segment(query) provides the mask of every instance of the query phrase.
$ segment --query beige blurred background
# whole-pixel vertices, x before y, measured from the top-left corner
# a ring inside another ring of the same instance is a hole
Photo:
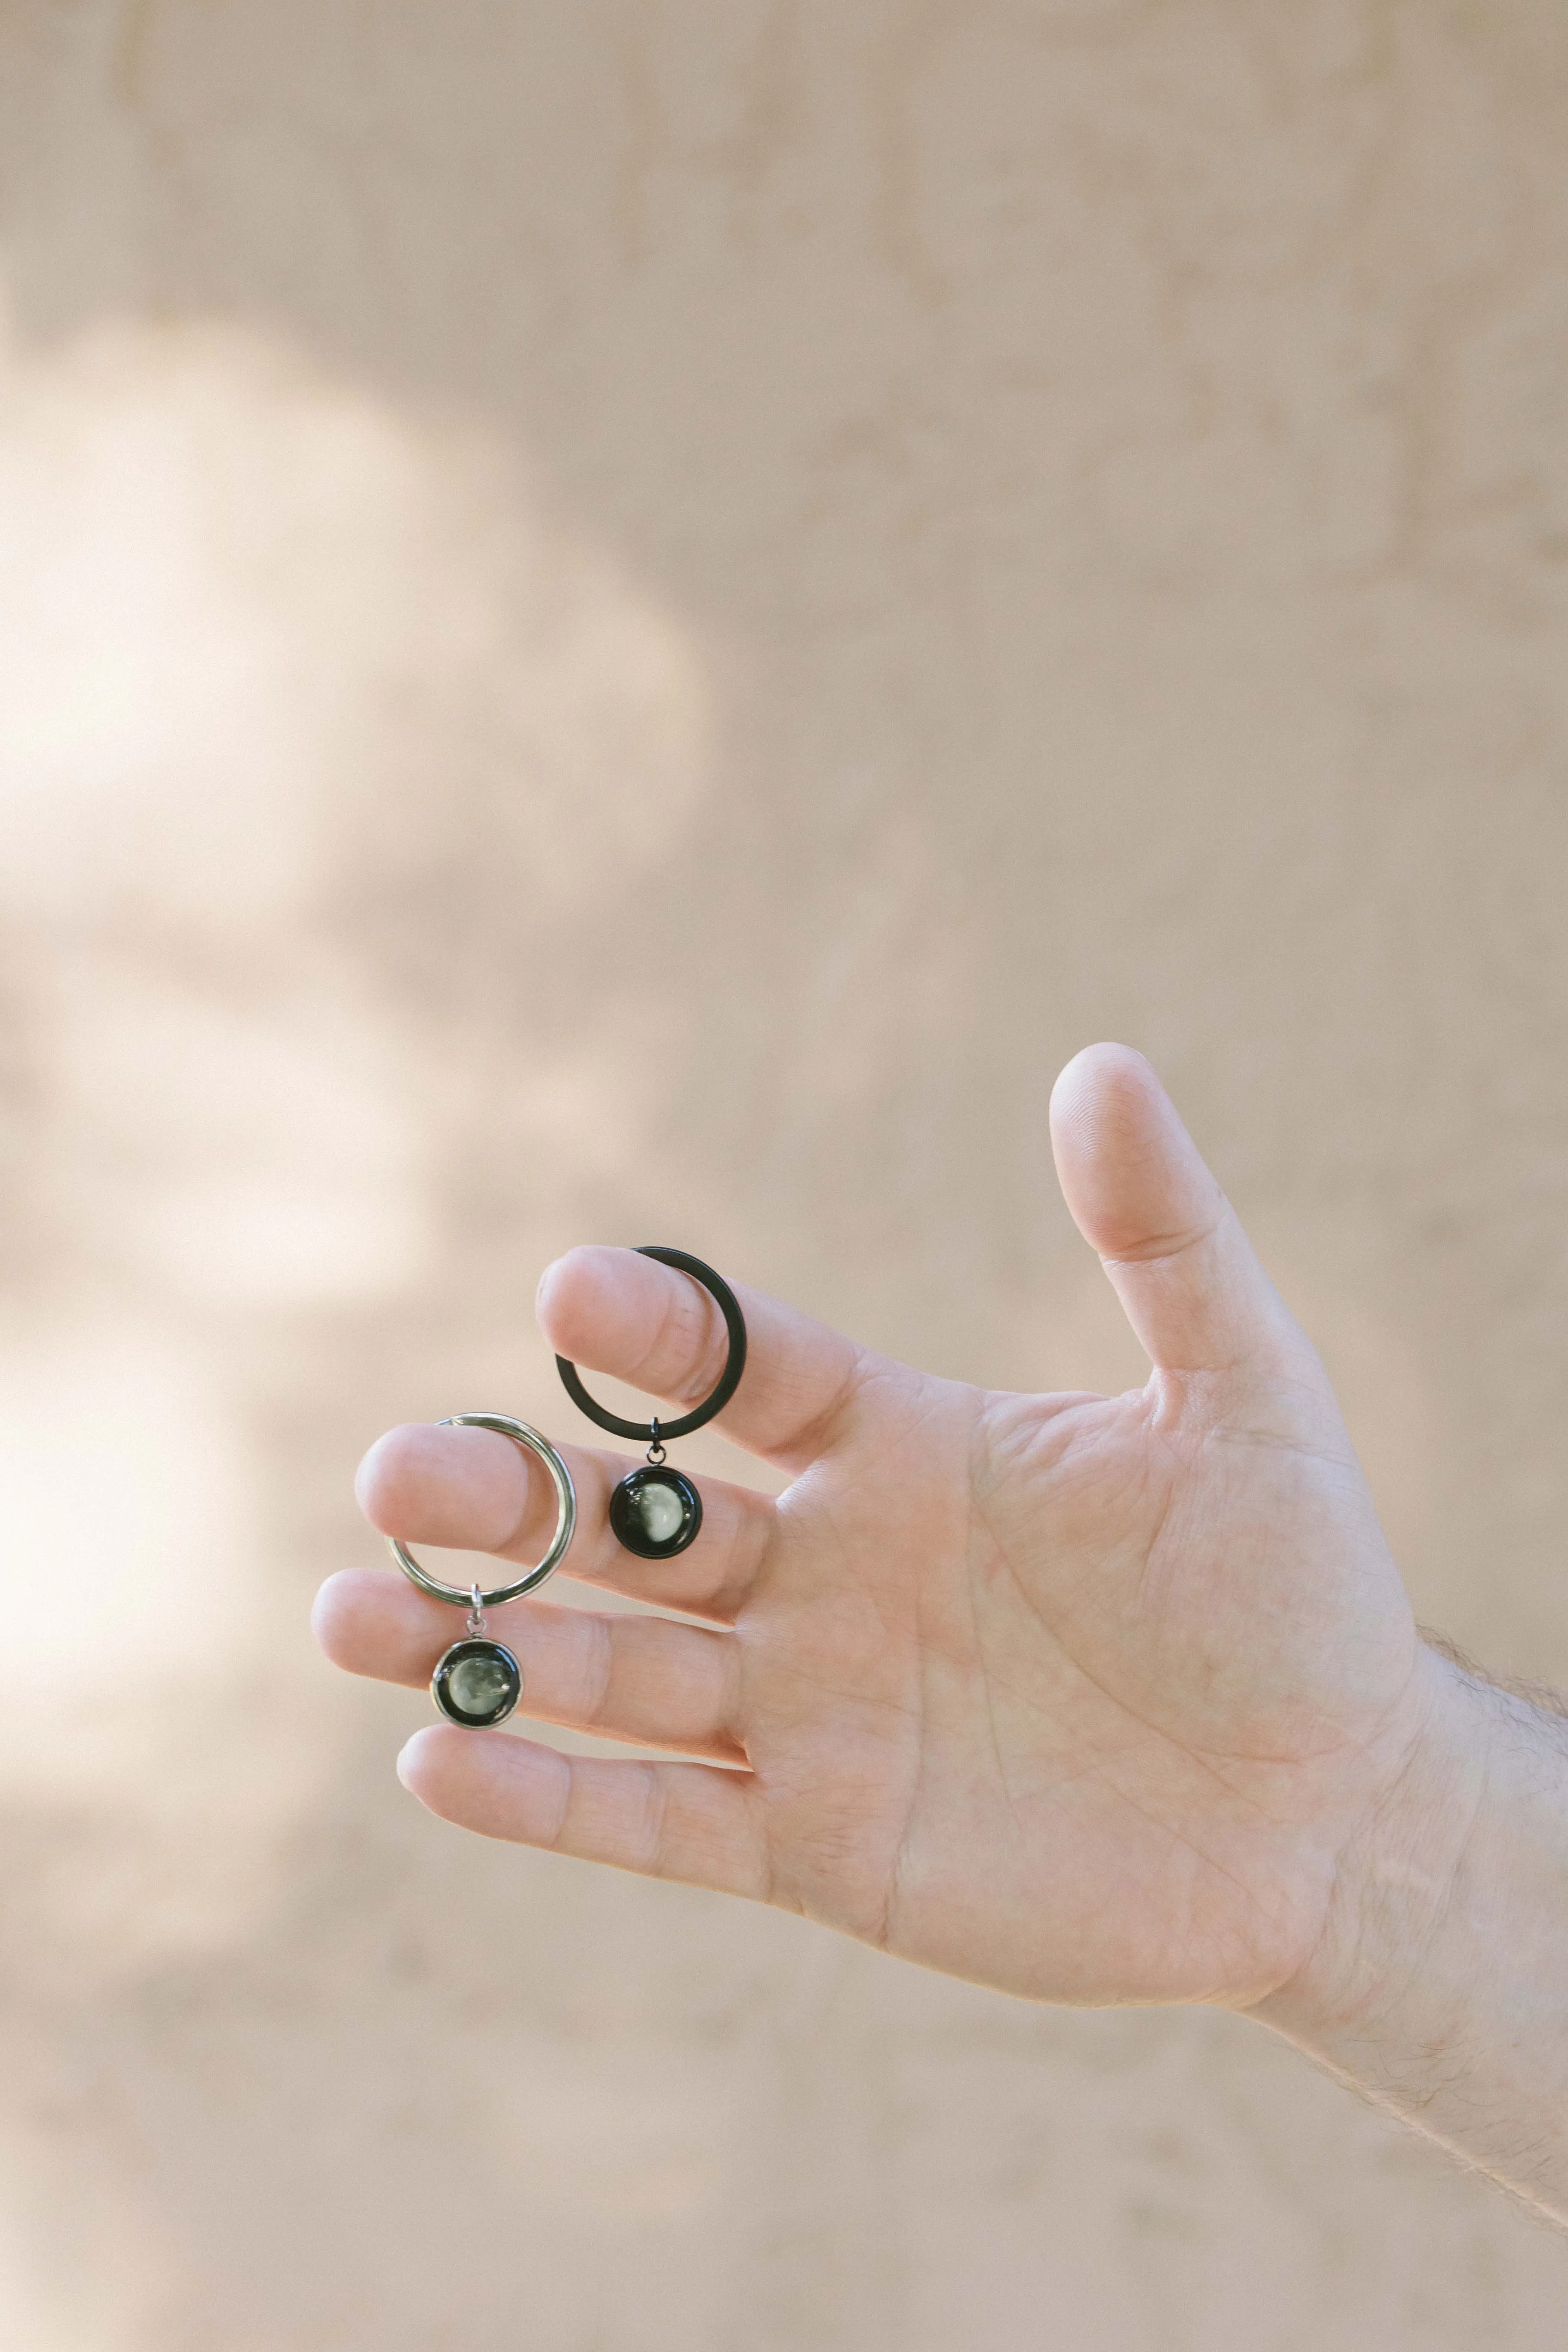
[[[425,1701],[332,1677],[304,1630],[319,1578],[379,1553],[351,1507],[352,1465],[389,1422],[498,1406],[577,1433],[530,1313],[537,1272],[574,1239],[673,1240],[935,1368],[1008,1384],[1127,1384],[1139,1361],[1053,1187],[1045,1105],[1060,1062],[1104,1034],[1151,1053],[1332,1365],[1420,1612],[1499,1668],[1568,1675],[1562,1421],[1567,1380],[1568,17],[1558,0],[0,0],[0,740],[7,1301],[0,1339],[5,1596],[0,2343],[19,2352],[1531,2352],[1568,2343],[1568,2249],[1245,2023],[1208,2014],[1057,2014],[918,1974],[779,1916],[465,1839],[420,1813],[391,1771]]]

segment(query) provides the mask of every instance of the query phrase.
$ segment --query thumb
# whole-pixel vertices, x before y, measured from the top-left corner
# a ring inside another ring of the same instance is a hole
[[[1302,1373],[1317,1358],[1258,1260],[1234,1213],[1146,1059],[1130,1047],[1104,1043],[1082,1050],[1058,1076],[1049,1106],[1053,1144],[1062,1193],[1081,1233],[1100,1254],[1136,1334],[1155,1365],[1170,1371],[1225,1371],[1253,1366]]]

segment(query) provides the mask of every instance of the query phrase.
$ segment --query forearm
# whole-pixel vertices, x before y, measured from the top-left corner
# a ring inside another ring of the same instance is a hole
[[[1492,1685],[1433,1647],[1421,1659],[1423,1727],[1405,1769],[1344,1859],[1321,1946],[1300,1978],[1252,2012],[1352,2084],[1559,2221],[1568,2221],[1568,1724],[1552,1706]]]

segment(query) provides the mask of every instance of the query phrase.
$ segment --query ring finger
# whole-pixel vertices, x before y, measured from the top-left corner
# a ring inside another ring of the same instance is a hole
[[[734,1636],[656,1616],[597,1613],[525,1598],[489,1612],[488,1631],[515,1652],[522,1671],[521,1714],[601,1737],[668,1749],[716,1762],[744,1763],[747,1758],[738,1732],[740,1645]],[[458,1614],[389,1570],[348,1570],[330,1580],[318,1598],[314,1620],[320,1643],[334,1664],[353,1673],[414,1687],[427,1685],[445,1649],[461,1634]]]

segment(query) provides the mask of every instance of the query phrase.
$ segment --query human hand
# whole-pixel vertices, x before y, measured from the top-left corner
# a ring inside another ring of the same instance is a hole
[[[429,1725],[408,1742],[399,1770],[432,1811],[478,1832],[774,1902],[924,1964],[1036,1998],[1079,2002],[1206,2000],[1247,2007],[1300,1979],[1320,1945],[1345,1866],[1406,1776],[1433,1703],[1425,1652],[1321,1365],[1271,1286],[1146,1063],[1123,1047],[1080,1054],[1058,1082],[1052,1124],[1063,1191],[1154,1365],[1146,1387],[1120,1397],[992,1393],[898,1365],[769,1298],[741,1291],[751,1339],[746,1376],[718,1426],[795,1479],[779,1499],[704,1479],[704,1526],[689,1551],[660,1564],[622,1551],[607,1529],[606,1500],[624,1457],[566,1448],[583,1507],[569,1573],[708,1621],[581,1612],[536,1599],[492,1612],[492,1628],[522,1660],[525,1714],[694,1760],[574,1759],[505,1734]],[[539,1320],[560,1353],[685,1406],[712,1388],[724,1355],[717,1307],[690,1279],[631,1251],[582,1248],[550,1268],[540,1287]],[[510,1442],[485,1431],[405,1427],[379,1441],[361,1470],[361,1500],[384,1533],[521,1559],[539,1556],[553,1507],[545,1479]],[[452,1612],[391,1570],[335,1577],[318,1604],[328,1654],[348,1670],[418,1686],[453,1635]]]

